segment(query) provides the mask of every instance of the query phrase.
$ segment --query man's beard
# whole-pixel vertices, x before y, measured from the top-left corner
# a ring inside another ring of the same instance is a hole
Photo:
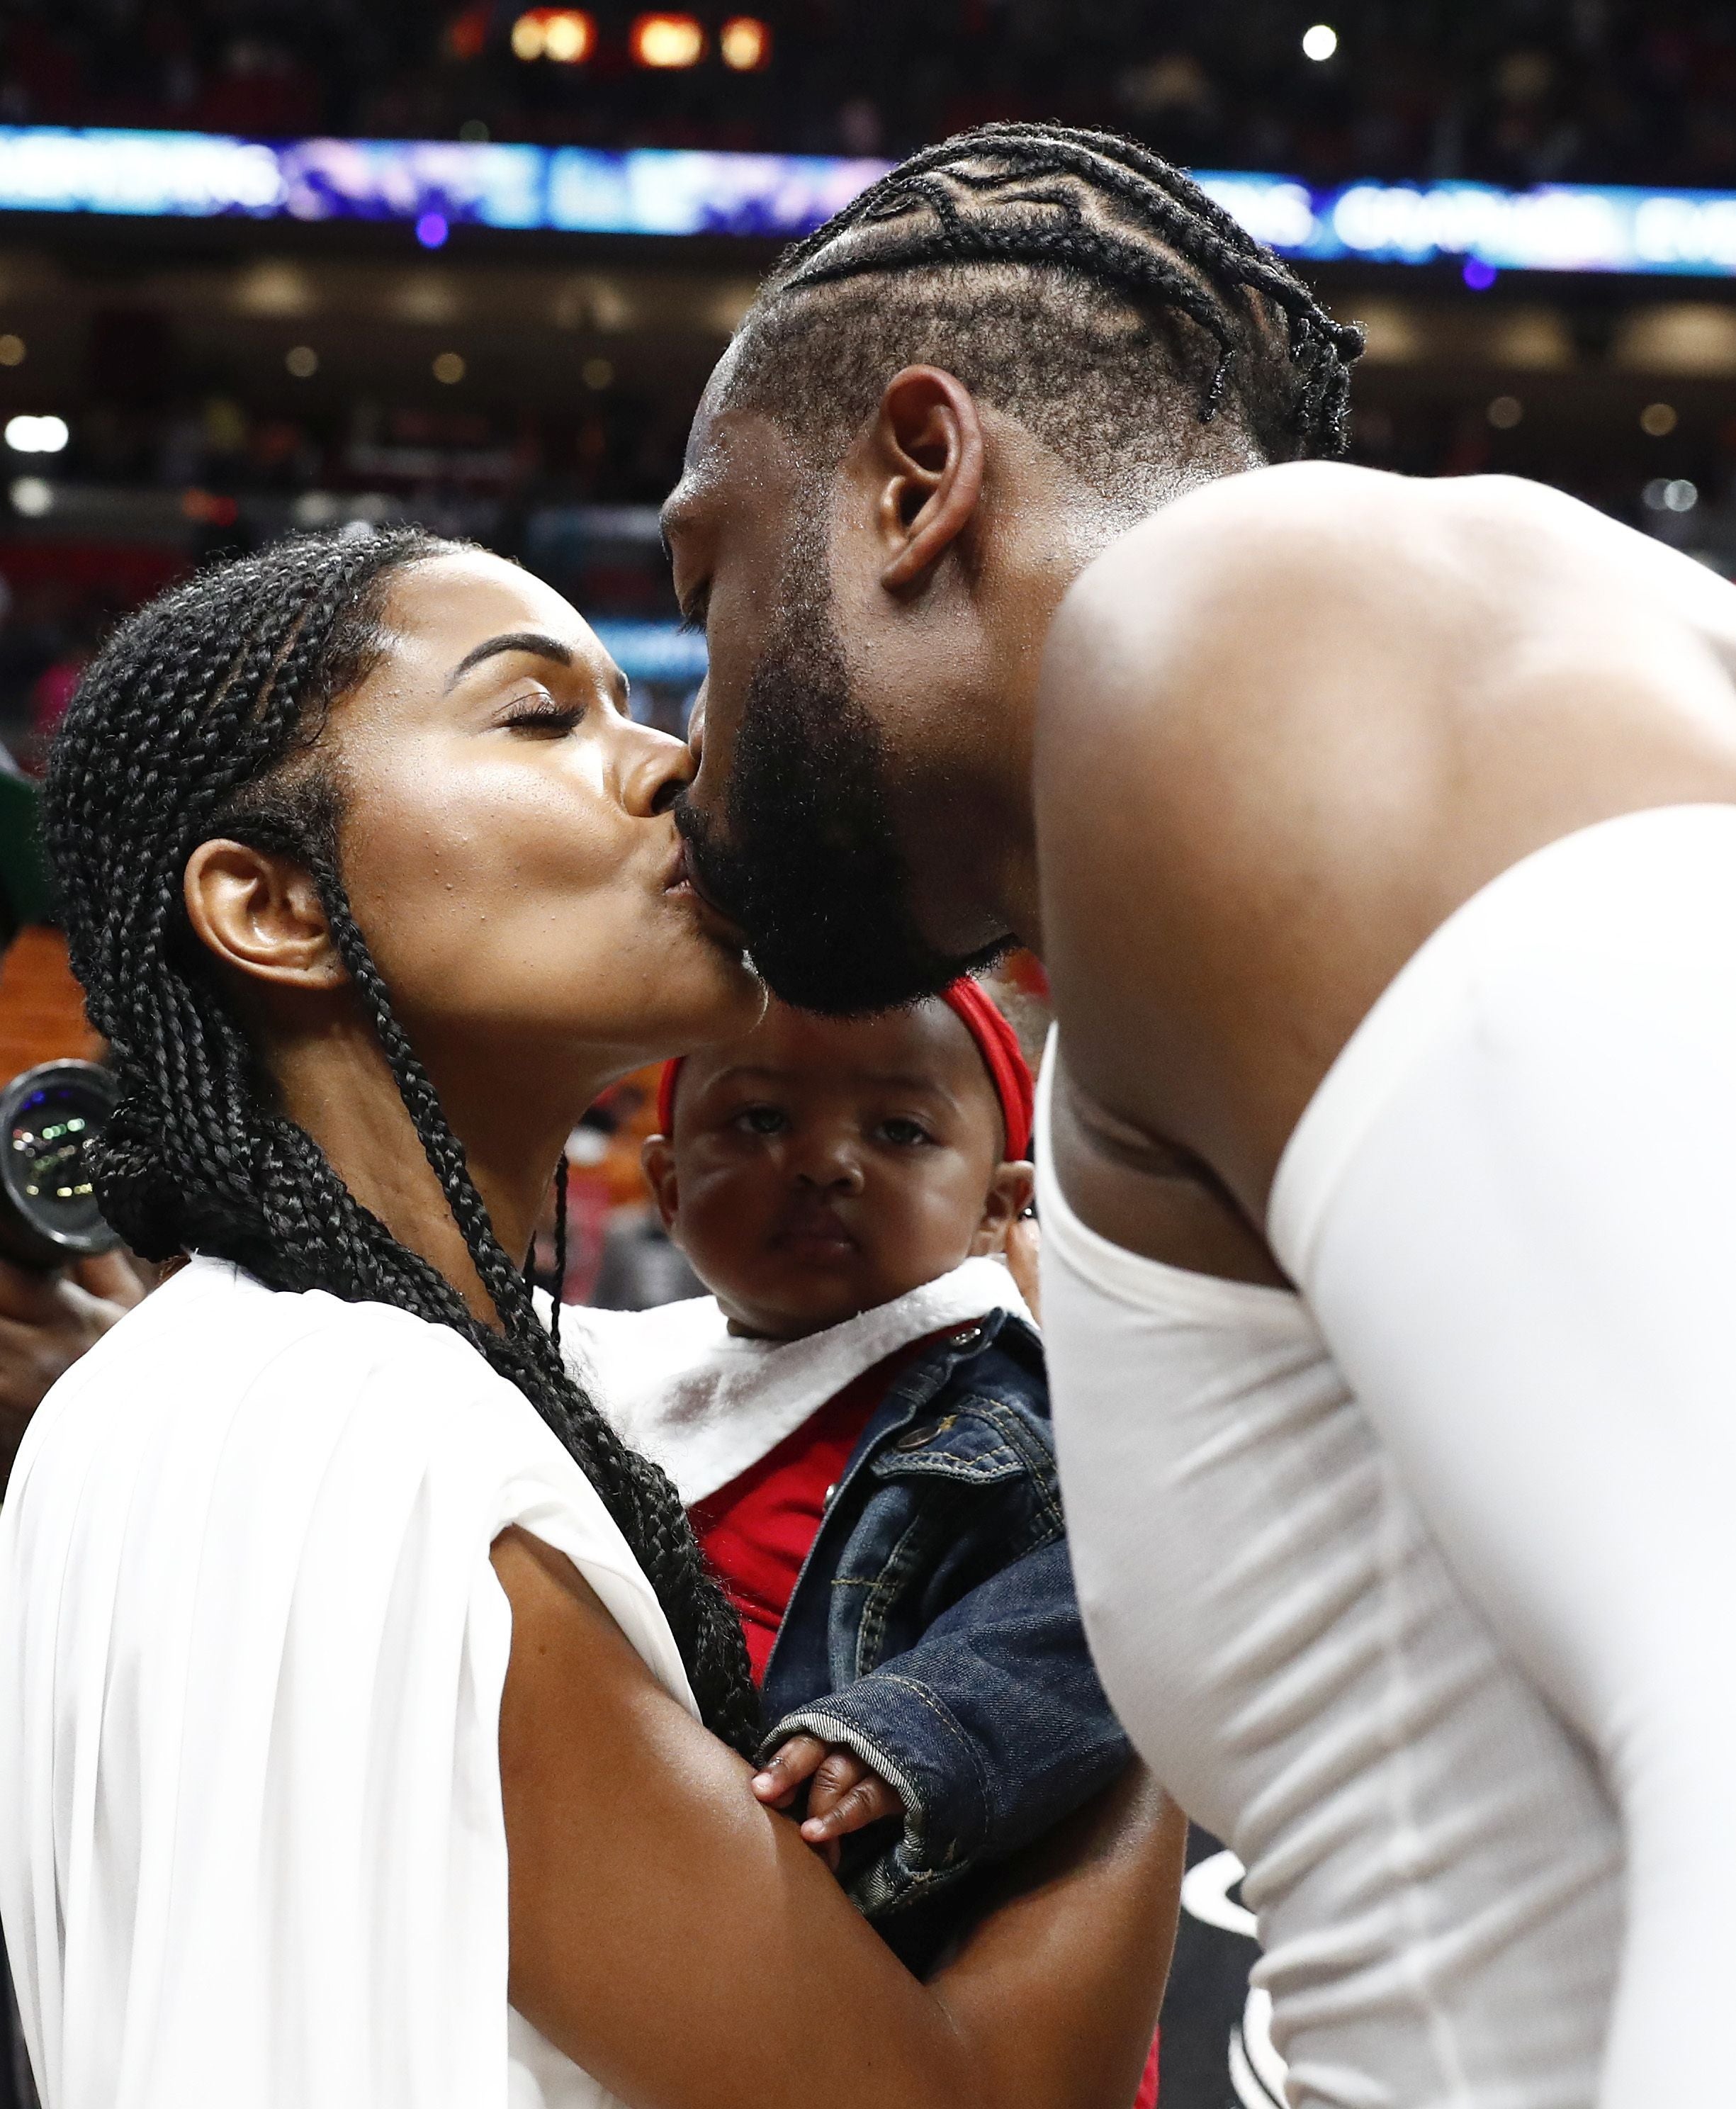
[[[921,933],[909,904],[909,878],[892,828],[885,743],[878,725],[854,695],[839,635],[813,581],[826,578],[824,565],[802,564],[767,650],[749,684],[724,802],[724,835],[683,804],[675,814],[703,890],[741,925],[756,968],[778,997],[800,1008],[841,1017],[886,1010],[936,993],[962,973],[988,966],[1008,948],[1004,942],[964,956],[940,953]]]

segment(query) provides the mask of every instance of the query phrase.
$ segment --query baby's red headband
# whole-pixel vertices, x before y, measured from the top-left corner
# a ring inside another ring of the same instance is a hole
[[[1006,1158],[1012,1162],[1028,1158],[1031,1147],[1035,1110],[1033,1078],[1014,1031],[997,1004],[974,979],[961,976],[941,992],[942,999],[962,1020],[978,1048],[999,1100],[1006,1134]]]
[[[1006,1131],[1006,1159],[1017,1162],[1028,1157],[1031,1145],[1035,1108],[1034,1083],[1016,1034],[995,1002],[974,980],[961,977],[941,992],[941,998],[966,1026],[979,1050],[999,1101]],[[665,1136],[672,1136],[676,1083],[686,1057],[675,1057],[665,1064],[660,1080],[657,1107],[658,1127]]]

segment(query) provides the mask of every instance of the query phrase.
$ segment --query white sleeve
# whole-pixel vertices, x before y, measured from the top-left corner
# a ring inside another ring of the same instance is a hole
[[[1634,815],[1571,836],[1506,873],[1436,933],[1387,991],[1337,1063],[1292,1137],[1273,1193],[1273,1243],[1311,1302],[1328,1342],[1466,1587],[1544,1695],[1594,1750],[1620,1816],[1626,1854],[1627,1928],[1599,2109],[1728,2099],[1729,1987],[1736,1980],[1736,808],[1702,806]]]

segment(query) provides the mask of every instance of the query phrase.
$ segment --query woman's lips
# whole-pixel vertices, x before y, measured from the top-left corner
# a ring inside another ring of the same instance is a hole
[[[688,845],[683,840],[666,891],[693,901],[701,923],[711,937],[737,951],[745,950],[745,935],[737,922],[708,894],[694,865]]]

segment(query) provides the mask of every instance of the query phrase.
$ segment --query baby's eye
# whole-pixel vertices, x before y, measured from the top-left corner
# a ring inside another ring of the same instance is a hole
[[[787,1117],[781,1109],[768,1104],[755,1104],[744,1108],[734,1116],[732,1124],[743,1132],[761,1136],[769,1136],[784,1131],[788,1124]]]
[[[877,1138],[899,1147],[916,1147],[929,1144],[934,1139],[918,1122],[903,1117],[894,1117],[882,1122],[876,1131]]]

